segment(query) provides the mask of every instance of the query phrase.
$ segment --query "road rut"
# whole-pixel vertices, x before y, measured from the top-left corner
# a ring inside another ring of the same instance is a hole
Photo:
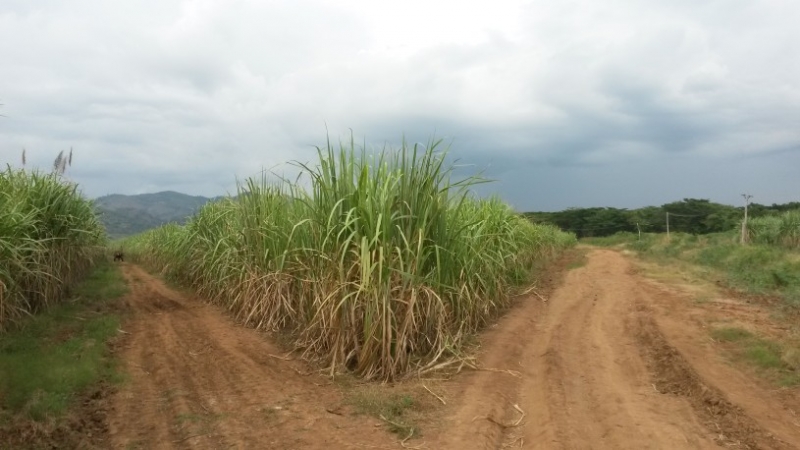
[[[628,259],[615,250],[594,249],[589,251],[586,264],[569,272],[543,303],[541,296],[532,295],[503,318],[485,337],[480,364],[489,369],[470,374],[450,393],[458,399],[440,435],[430,448],[622,449],[799,448],[800,429],[792,412],[784,409],[777,397],[735,370],[697,342],[708,341],[708,331],[697,329],[682,319],[681,308],[685,308],[686,300],[637,274]]]

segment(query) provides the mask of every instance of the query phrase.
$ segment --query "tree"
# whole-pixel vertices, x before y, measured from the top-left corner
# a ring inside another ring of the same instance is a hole
[[[648,232],[665,232],[665,213],[662,208],[654,206],[650,206],[633,210],[629,214],[629,219],[634,228],[638,222],[642,230]]]
[[[703,234],[730,230],[737,225],[739,214],[738,209],[734,207],[711,202],[706,199],[696,199],[686,198],[681,201],[662,205],[663,210],[670,213],[670,226],[671,230],[696,234]]]

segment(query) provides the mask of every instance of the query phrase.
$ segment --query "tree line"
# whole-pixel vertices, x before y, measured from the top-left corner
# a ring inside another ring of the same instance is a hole
[[[548,223],[556,225],[565,231],[572,231],[579,237],[601,237],[624,231],[631,232],[667,232],[667,213],[669,213],[669,225],[670,231],[700,234],[728,231],[740,226],[744,215],[744,208],[712,202],[706,199],[685,199],[658,206],[652,206],[636,209],[623,209],[607,207],[579,208],[571,208],[556,212],[528,212],[523,214],[535,223]],[[748,217],[775,216],[787,211],[800,210],[800,202],[791,202],[783,204],[764,205],[752,202],[748,207]]]

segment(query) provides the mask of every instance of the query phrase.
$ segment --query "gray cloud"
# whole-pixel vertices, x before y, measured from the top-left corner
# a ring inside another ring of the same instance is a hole
[[[800,103],[800,33],[792,21],[800,7],[789,0],[688,2],[622,2],[612,5],[588,1],[463,3],[409,1],[400,6],[348,1],[257,2],[210,0],[119,3],[88,0],[69,2],[8,0],[0,9],[0,104],[0,160],[15,163],[24,146],[32,163],[47,167],[60,149],[75,148],[76,160],[70,174],[90,196],[171,189],[208,196],[234,190],[236,179],[270,168],[290,174],[297,172],[287,161],[311,161],[315,145],[325,145],[326,127],[334,141],[348,138],[350,128],[371,146],[397,145],[403,133],[410,142],[425,142],[434,134],[452,145],[450,156],[466,166],[459,173],[482,170],[498,182],[478,189],[483,194],[498,194],[521,209],[558,209],[570,206],[638,206],[692,196],[735,202],[740,191],[752,191],[760,202],[797,200],[800,182],[786,170],[798,164]]]

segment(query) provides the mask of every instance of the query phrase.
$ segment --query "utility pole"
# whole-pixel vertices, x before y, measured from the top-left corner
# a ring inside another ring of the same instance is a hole
[[[747,229],[748,211],[749,201],[754,196],[747,194],[742,194],[742,196],[745,200],[744,219],[742,223],[741,236],[741,242],[743,245],[747,243],[748,240],[747,235]]]

